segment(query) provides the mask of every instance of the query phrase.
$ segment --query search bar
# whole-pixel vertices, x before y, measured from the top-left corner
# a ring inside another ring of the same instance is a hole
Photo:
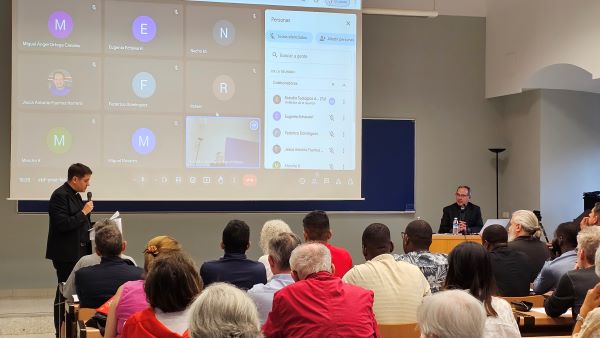
[[[353,66],[355,63],[355,56],[353,52],[344,50],[313,50],[291,49],[278,48],[276,49],[272,49],[268,52],[267,56],[272,63],[287,63],[308,64],[331,65],[349,65]]]

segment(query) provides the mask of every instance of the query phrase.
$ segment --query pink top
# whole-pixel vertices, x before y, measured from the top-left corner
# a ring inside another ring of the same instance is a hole
[[[145,309],[149,306],[147,302],[144,287],[144,280],[136,280],[124,283],[122,291],[116,310],[117,326],[117,337],[120,337],[126,320],[135,313]]]

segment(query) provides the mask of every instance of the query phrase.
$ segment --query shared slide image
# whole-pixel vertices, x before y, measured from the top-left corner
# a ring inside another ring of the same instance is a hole
[[[260,164],[260,148],[261,122],[258,118],[236,117],[217,117],[187,116],[186,121],[186,167],[191,168],[258,168]]]

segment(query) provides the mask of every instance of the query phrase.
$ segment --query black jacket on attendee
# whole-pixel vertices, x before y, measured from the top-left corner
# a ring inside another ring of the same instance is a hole
[[[143,279],[143,269],[135,266],[129,260],[125,260],[119,257],[102,257],[100,264],[82,268],[75,272],[75,280],[76,292],[79,298],[80,303],[80,307],[91,308],[96,308],[100,306],[113,296],[121,285],[128,281],[138,280]]]
[[[551,297],[546,299],[544,305],[546,314],[551,317],[556,317],[560,316],[572,307],[572,314],[575,319],[579,312],[587,293],[587,291],[591,289],[600,281],[595,272],[595,266],[589,268],[569,271],[560,278],[557,288]]]
[[[544,264],[550,257],[550,253],[546,244],[542,242],[534,236],[522,236],[516,238],[512,241],[508,243],[508,247],[524,253],[528,258],[530,263],[533,268],[534,275],[530,282],[533,282],[541,270]]]
[[[224,257],[218,260],[208,261],[201,266],[200,273],[205,287],[214,282],[227,282],[232,284],[241,289],[246,290],[250,289],[256,284],[260,283],[265,284],[267,281],[265,268],[262,263],[247,259],[245,254],[237,253],[225,253]]]
[[[443,208],[443,215],[440,224],[439,233],[451,233],[454,218],[465,221],[467,225],[467,231],[469,234],[474,233],[479,233],[483,226],[483,222],[480,207],[469,202],[466,206],[464,210],[461,210],[460,206],[456,203]]]
[[[59,262],[77,262],[80,257],[91,254],[91,244],[88,231],[91,227],[90,214],[84,215],[82,211],[84,203],[81,197],[68,183],[64,183],[63,185],[55,190],[51,196],[49,203],[49,227],[46,251],[46,258]]]
[[[530,283],[536,276],[531,265],[527,263],[529,259],[524,253],[517,251],[506,246],[502,246],[494,249],[489,253],[493,272],[498,290],[499,296],[509,297],[528,296],[530,291]]]

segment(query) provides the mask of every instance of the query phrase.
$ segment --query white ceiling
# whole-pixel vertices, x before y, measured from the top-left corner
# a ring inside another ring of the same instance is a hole
[[[376,8],[402,10],[413,10],[436,11],[441,15],[462,16],[486,17],[486,0],[363,0],[363,8]]]

